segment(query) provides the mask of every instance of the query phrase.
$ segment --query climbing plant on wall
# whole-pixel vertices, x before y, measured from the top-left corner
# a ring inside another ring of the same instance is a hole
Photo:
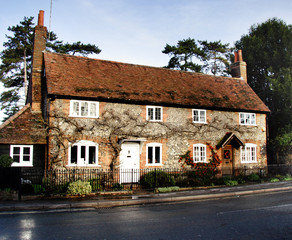
[[[180,162],[183,169],[187,166],[188,166],[194,170],[193,172],[193,176],[195,177],[204,184],[215,178],[216,174],[220,173],[218,167],[221,163],[221,161],[216,151],[213,146],[212,147],[210,143],[206,143],[206,144],[210,150],[211,154],[211,157],[208,162],[195,162],[192,156],[191,155],[191,151],[188,150],[185,154],[181,155],[179,159],[179,164]]]

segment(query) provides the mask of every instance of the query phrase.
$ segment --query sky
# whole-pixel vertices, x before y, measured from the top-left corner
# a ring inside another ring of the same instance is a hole
[[[8,40],[5,36],[10,34],[7,27],[17,25],[23,18],[33,16],[36,24],[39,10],[45,10],[45,26],[56,34],[60,40],[71,43],[79,41],[96,45],[102,50],[101,54],[90,56],[95,58],[137,64],[160,67],[168,65],[169,56],[161,52],[167,44],[176,45],[178,41],[188,38],[199,40],[216,41],[221,40],[222,43],[229,43],[231,47],[243,35],[248,33],[251,25],[262,23],[271,18],[279,18],[288,24],[292,24],[292,0],[286,0],[169,0],[52,0],[52,11],[50,11],[51,0],[0,0],[1,5],[0,12],[0,51],[4,50],[3,43]],[[0,85],[0,92],[4,89]]]

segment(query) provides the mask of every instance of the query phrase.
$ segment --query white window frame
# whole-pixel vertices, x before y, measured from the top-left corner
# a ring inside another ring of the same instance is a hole
[[[94,166],[92,167],[100,166],[98,160],[98,152],[99,148],[98,147],[98,143],[97,143],[90,141],[82,140],[78,142],[73,144],[69,143],[68,154],[68,166],[84,166],[89,167]],[[95,148],[95,158],[96,160],[94,164],[89,164],[89,147],[93,147],[94,146]],[[77,163],[71,163],[71,150],[73,146],[77,146]],[[82,158],[81,155],[81,147],[85,147],[85,158]]]
[[[192,109],[192,122],[195,123],[201,123],[205,124],[207,122],[206,117],[206,110],[202,109]],[[198,112],[198,120],[196,120],[194,119],[195,113],[196,112]]]
[[[240,112],[239,115],[239,121],[240,125],[250,125],[255,126],[256,124],[256,114],[254,113],[248,113]]]
[[[241,163],[257,163],[257,144],[247,143],[243,146],[241,146]]]
[[[146,144],[146,166],[162,166],[162,144],[160,143],[150,143]],[[152,159],[155,160],[155,155],[156,147],[159,147],[160,155],[159,154],[160,160],[159,158],[159,163],[149,163],[148,160],[148,148],[151,147],[152,147],[153,151],[152,152]]]
[[[70,100],[70,112],[69,116],[71,117],[75,117],[92,118],[98,118],[99,116],[99,102],[95,101],[91,101],[75,100]],[[82,104],[87,104],[87,114],[85,115],[81,115],[81,112]],[[95,115],[91,115],[90,113],[91,105],[94,104],[95,104],[95,110],[96,114]],[[74,110],[74,103],[78,103],[78,112],[77,114]]]
[[[11,166],[14,167],[33,167],[33,145],[10,145],[10,155],[12,159],[14,156],[19,154],[14,153],[14,149],[17,148],[21,149],[20,150],[19,155],[19,163],[15,162],[13,162]],[[24,152],[24,148],[29,148],[30,150],[28,151],[30,151],[29,155],[25,154]],[[24,161],[23,158],[25,155],[29,156],[29,161]]]
[[[205,144],[193,144],[193,159],[194,163],[205,162],[207,162],[207,149]],[[203,152],[202,150],[203,148]]]
[[[158,122],[162,122],[163,120],[163,107],[155,106],[146,106],[146,120],[149,121]],[[158,119],[156,117],[156,113],[155,115],[156,110],[160,109],[158,110],[160,110],[160,117],[162,118]],[[149,109],[152,109],[153,111],[153,119],[151,119],[149,113]]]

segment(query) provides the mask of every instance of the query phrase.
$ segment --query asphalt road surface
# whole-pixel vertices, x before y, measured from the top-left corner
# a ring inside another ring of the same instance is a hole
[[[181,240],[188,239],[214,239],[259,240],[263,239],[267,240],[271,239],[276,240],[292,239],[292,191],[289,192],[221,199],[217,200],[199,201],[186,202],[182,203],[163,204],[129,207],[124,207],[108,209],[99,209],[88,211],[53,212],[21,213],[0,213],[0,240],[32,239],[36,240],[57,239],[76,239],[80,240],[85,239],[163,239],[177,239]]]

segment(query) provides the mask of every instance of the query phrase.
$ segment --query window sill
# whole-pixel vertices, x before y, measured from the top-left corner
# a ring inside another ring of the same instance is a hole
[[[11,167],[33,167],[33,165],[31,164],[18,164],[12,163]]]
[[[146,121],[153,122],[163,122],[163,120],[148,120]]]
[[[101,165],[82,165],[73,164],[69,165],[65,165],[68,167],[101,167]]]
[[[147,164],[144,166],[163,166],[163,164]]]
[[[88,118],[95,119],[100,117],[98,116],[81,116],[73,115],[69,115],[69,117],[80,118]]]

